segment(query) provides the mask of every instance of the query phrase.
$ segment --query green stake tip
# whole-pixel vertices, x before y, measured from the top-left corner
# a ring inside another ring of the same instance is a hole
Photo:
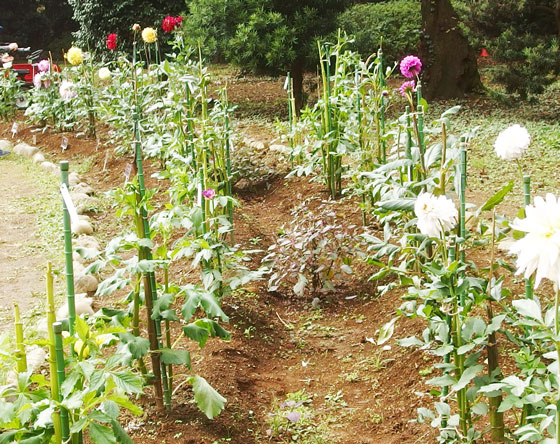
[[[62,323],[60,322],[56,322],[52,324],[53,330],[55,334],[61,334],[63,329],[62,327]]]
[[[69,169],[69,162],[66,160],[62,160],[64,161],[60,161],[60,167],[62,171],[68,171]]]

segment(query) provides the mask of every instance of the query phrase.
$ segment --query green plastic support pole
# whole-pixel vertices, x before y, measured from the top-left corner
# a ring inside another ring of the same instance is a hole
[[[56,321],[54,299],[54,290],[52,269],[52,265],[49,261],[47,265],[46,278],[47,308],[47,315],[49,360],[50,382],[52,399],[59,400],[59,394],[56,359],[55,336],[53,329],[53,325]],[[55,411],[52,416],[55,435],[55,443],[59,444],[62,442],[60,413]]]
[[[381,139],[382,149],[382,163],[385,164],[386,162],[386,141],[383,136],[385,132],[385,98],[382,94],[381,98],[380,117],[380,129],[382,140]],[[383,64],[383,52],[381,48],[378,50],[379,64],[379,73],[380,85],[382,89],[386,84],[384,75]]]
[[[153,304],[157,299],[157,294],[155,276],[154,272],[148,272],[145,276],[144,282],[145,300],[148,316],[148,332],[150,339],[150,347],[152,354],[152,360],[154,376],[154,386],[156,397],[156,402],[159,408],[163,407],[162,379],[166,396],[166,400],[165,404],[168,409],[171,404],[167,402],[171,395],[168,393],[166,368],[161,359],[159,351],[162,347],[161,336],[161,328],[160,319],[152,320],[151,317]],[[140,111],[137,96],[137,79],[134,70],[135,96],[135,107],[133,119],[134,123],[133,127],[133,131],[135,139],[135,158],[137,170],[139,202],[143,200],[145,195],[145,187],[139,125],[140,117]],[[142,207],[140,212],[143,235],[144,239],[150,239],[150,228],[145,207]],[[151,261],[153,257],[150,248],[142,247],[142,258]],[[133,68],[135,71],[136,61],[136,53],[135,49],[136,41],[134,41],[133,62]]]
[[[69,320],[69,329],[70,335],[74,335],[74,328],[76,315],[75,310],[75,295],[73,269],[72,237],[71,228],[71,223],[69,213],[66,204],[63,199],[63,212],[64,234],[65,273],[66,277]],[[60,161],[61,183],[69,187],[68,176],[69,166],[68,161]]]
[[[16,350],[15,352],[17,365],[17,369],[18,373],[22,373],[27,371],[27,365],[24,341],[23,324],[21,320],[19,306],[17,303],[14,303],[14,316],[15,322],[16,344]]]
[[[62,326],[61,322],[55,322],[52,327],[54,335],[55,341],[56,365],[57,370],[56,372],[57,384],[60,388],[65,379],[65,367],[62,332]],[[61,428],[62,442],[67,443],[69,440],[70,432],[68,411],[63,407],[61,407],[60,415],[61,423]],[[59,391],[58,401],[62,403],[62,397]]]
[[[466,169],[467,161],[466,144],[466,140],[464,136],[460,139],[460,178],[461,176],[460,185],[460,234],[463,244],[466,240],[466,227],[465,223],[466,213]],[[465,247],[461,248],[460,260],[464,263],[466,258]]]
[[[225,108],[225,131],[226,165],[226,176],[227,192],[228,198],[232,198],[231,164],[230,136],[229,119],[229,115],[228,108],[229,106],[226,95]],[[233,217],[233,204],[231,200],[228,200],[227,207],[227,211],[229,220],[232,227],[231,232],[231,243],[234,244]]]
[[[524,175],[523,178],[524,201],[525,207],[531,204],[530,175]],[[525,279],[525,295],[527,299],[533,299],[533,283],[531,278],[527,278],[529,279]]]
[[[411,111],[410,106],[407,105],[405,108],[406,118],[406,132],[407,136],[405,148],[405,157],[410,160],[412,159],[412,144],[413,146],[412,137],[412,132],[411,127],[412,129]],[[413,170],[412,166],[408,166],[407,171],[408,181],[413,181]]]

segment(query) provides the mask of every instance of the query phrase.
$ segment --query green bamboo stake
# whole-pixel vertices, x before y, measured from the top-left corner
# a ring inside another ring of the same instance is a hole
[[[523,175],[524,202],[525,206],[530,205],[531,203],[530,177],[529,175]],[[533,285],[532,280],[533,279],[529,278],[525,280],[525,296],[528,300],[533,298]]]
[[[48,360],[49,364],[51,395],[52,399],[59,400],[59,391],[57,375],[55,337],[53,325],[56,321],[55,311],[52,266],[51,262],[47,262],[46,281],[47,307],[47,323],[49,356]],[[55,411],[52,416],[55,435],[55,440],[56,444],[61,444],[62,440],[60,412]]]
[[[156,403],[159,409],[163,410],[164,406],[162,380],[165,387],[167,382],[165,366],[161,360],[159,351],[161,348],[161,326],[159,320],[155,320],[151,319],[153,308],[153,303],[157,298],[155,276],[153,272],[149,272],[144,275],[144,283],[145,301],[147,312],[148,333],[150,345],[152,364],[152,369],[154,376],[154,387]],[[135,72],[136,62],[136,41],[133,42],[133,62],[134,88],[135,100],[136,106],[133,118],[134,122],[135,150],[135,158],[137,170],[138,183],[137,202],[141,202],[144,198],[145,194],[145,187],[139,125],[140,115],[137,96],[137,81]],[[140,236],[146,239],[150,239],[150,230],[145,207],[141,207],[140,212],[141,222],[138,227],[141,228]],[[140,253],[141,259],[152,260],[151,250],[147,247],[142,247]],[[166,401],[166,407],[171,406]]]
[[[412,131],[411,111],[410,106],[407,105],[405,109],[406,115],[406,126],[407,140],[405,148],[405,155],[407,159],[412,160],[412,151],[411,153],[412,145]],[[412,166],[408,166],[408,181],[413,181],[413,170]]]
[[[226,165],[226,173],[227,194],[230,199],[233,193],[232,192],[231,169],[230,135],[229,120],[229,114],[228,110],[229,106],[226,92],[225,99],[225,131]],[[230,223],[232,227],[230,235],[232,244],[234,243],[233,218],[233,204],[231,200],[228,200],[227,207],[227,212]]]
[[[71,230],[71,223],[68,209],[63,199],[63,213],[64,235],[65,272],[67,287],[67,295],[69,319],[69,329],[70,335],[74,335],[75,317],[76,319],[75,306],[75,295],[73,269],[72,235]],[[68,177],[69,165],[68,161],[64,160],[60,162],[61,182],[68,187],[69,185]],[[75,352],[72,347],[72,353],[74,356]]]
[[[380,119],[380,127],[382,139],[381,141],[382,149],[382,161],[385,165],[386,161],[386,142],[383,137],[385,132],[385,98],[382,94],[381,98]],[[379,72],[380,86],[382,90],[386,84],[383,69],[383,53],[381,47],[378,52],[379,62]]]
[[[60,387],[64,383],[65,377],[65,367],[62,332],[62,322],[54,322],[52,328],[55,341],[56,365],[57,371],[56,369],[57,386]],[[67,409],[61,406],[60,414],[62,442],[67,443],[69,440],[70,435],[69,418]],[[62,402],[62,397],[59,391],[58,401]]]
[[[442,152],[441,156],[440,175],[440,195],[445,195],[446,191],[446,174],[445,165],[446,161],[447,141],[447,131],[445,121],[442,121],[441,125],[442,129]]]
[[[417,105],[417,113],[418,115],[417,120],[418,140],[420,159],[422,171],[422,176],[428,173],[426,169],[424,156],[425,150],[425,145],[424,122],[424,107],[421,105]]]
[[[19,305],[16,303],[14,303],[15,332],[16,334],[16,348],[15,353],[18,373],[23,373],[27,371],[27,365],[24,341],[23,324],[20,315]]]
[[[466,214],[466,168],[467,162],[466,155],[465,137],[463,136],[460,143],[460,174],[461,178],[460,183],[460,236],[462,239],[463,244],[466,239],[466,226],[465,222]],[[461,248],[461,261],[465,263],[465,248]]]

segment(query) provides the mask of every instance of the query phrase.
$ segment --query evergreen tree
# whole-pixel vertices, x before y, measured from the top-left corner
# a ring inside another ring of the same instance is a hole
[[[186,9],[184,0],[68,0],[74,11],[74,20],[79,24],[80,28],[75,34],[76,43],[85,49],[96,52],[103,52],[106,47],[106,36],[111,33],[116,33],[120,42],[132,39],[132,25],[137,23],[144,27],[148,26],[159,27],[158,32],[162,32],[160,26],[163,19],[169,15],[175,16],[180,14]]]
[[[314,69],[317,62],[317,39],[324,37],[336,29],[336,15],[351,4],[351,0],[193,0],[190,4],[190,14],[186,22],[187,33],[198,39],[203,48],[207,46],[206,51],[212,55],[224,58],[254,72],[282,74],[290,70],[294,83],[294,93],[298,107],[302,104],[302,89],[304,71],[309,68]]]
[[[507,93],[515,94],[522,98],[542,93],[545,87],[554,81],[560,72],[559,42],[560,36],[560,1],[556,0],[490,0],[481,1],[472,0],[456,0],[455,4],[463,20],[472,43],[479,48],[485,47],[495,61],[503,63],[492,69],[492,79],[505,85]]]

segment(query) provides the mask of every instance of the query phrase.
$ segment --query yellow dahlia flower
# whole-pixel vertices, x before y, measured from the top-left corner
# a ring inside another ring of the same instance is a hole
[[[77,47],[71,47],[68,51],[66,55],[66,58],[71,64],[75,66],[80,65],[83,61],[83,57],[84,59],[83,53],[81,49]]]
[[[143,29],[142,34],[142,39],[147,43],[153,43],[156,41],[157,37],[157,32],[154,28],[148,27],[147,27]]]

